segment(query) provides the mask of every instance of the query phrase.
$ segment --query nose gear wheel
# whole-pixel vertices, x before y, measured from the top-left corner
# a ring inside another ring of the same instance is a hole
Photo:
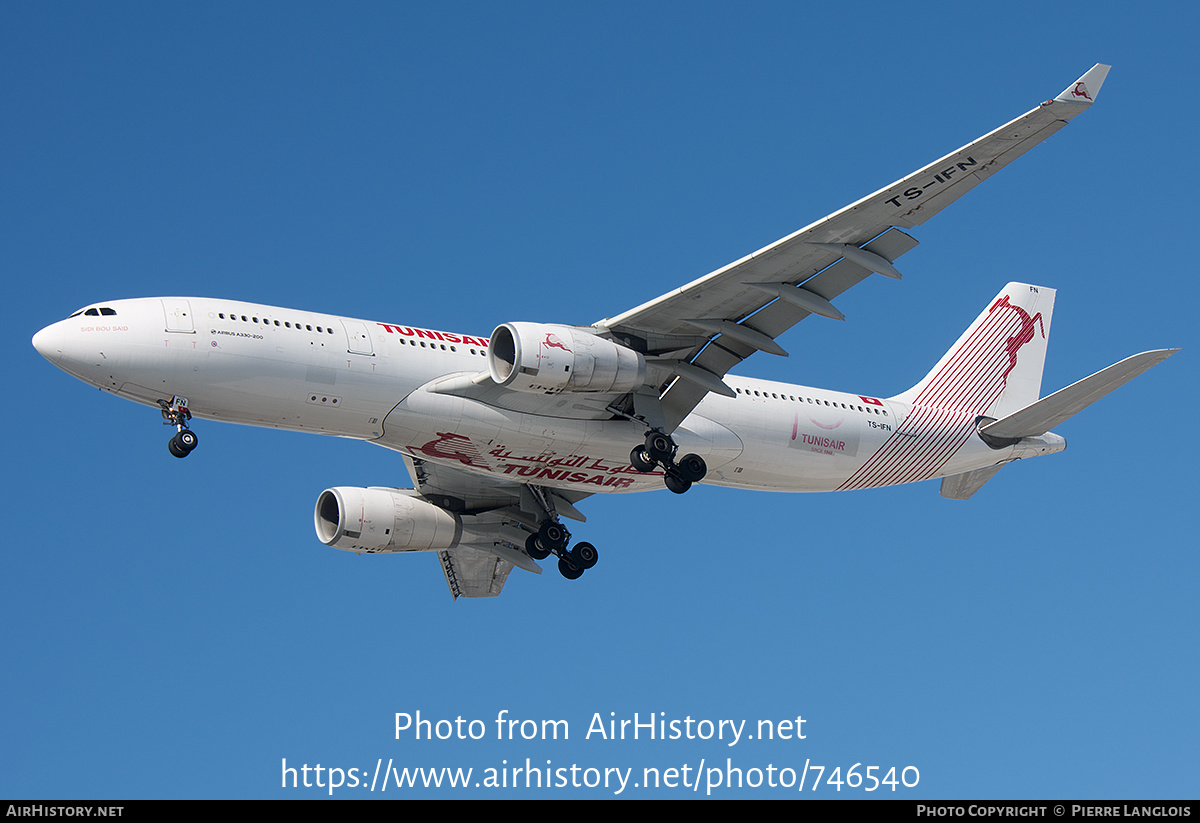
[[[188,422],[192,416],[188,407],[188,400],[174,395],[171,401],[159,400],[164,425],[174,425],[178,432],[168,441],[168,451],[177,458],[185,458],[198,446],[198,439],[195,433],[188,428]]]

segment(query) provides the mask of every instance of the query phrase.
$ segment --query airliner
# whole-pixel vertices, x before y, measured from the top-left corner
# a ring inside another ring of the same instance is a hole
[[[585,521],[577,506],[589,495],[666,489],[682,495],[695,483],[763,490],[805,492],[864,489],[940,478],[943,497],[966,500],[1009,462],[1063,451],[1066,441],[1050,429],[1178,350],[1139,353],[1042,399],[1042,372],[1056,291],[1022,282],[1006,284],[927,375],[907,391],[892,397],[853,394],[731,375],[731,370],[753,353],[787,356],[778,338],[802,319],[845,320],[833,299],[872,275],[900,278],[895,261],[918,243],[905,230],[919,225],[1091,106],[1110,68],[1099,63],[1053,99],[906,177],[742,259],[637,307],[587,326],[519,321],[500,323],[488,337],[220,299],[192,297],[121,299],[92,304],[36,333],[32,345],[57,367],[105,391],[157,409],[175,432],[167,446],[173,457],[186,458],[199,442],[190,422],[203,419],[356,438],[400,452],[414,488],[334,487],[320,493],[313,513],[317,535],[327,546],[359,553],[434,552],[453,598],[497,596],[514,566],[540,575],[539,561],[554,555],[563,577],[577,579],[599,559],[593,544],[573,541],[563,520]]]

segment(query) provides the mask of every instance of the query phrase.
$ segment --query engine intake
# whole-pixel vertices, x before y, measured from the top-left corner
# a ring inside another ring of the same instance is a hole
[[[576,328],[566,326],[518,322],[501,324],[493,332],[488,352],[489,371],[494,382],[515,390],[551,394],[564,392],[624,393],[638,389],[645,381],[646,365],[642,355],[626,347]]]
[[[315,507],[314,518],[316,531],[320,540],[328,546],[348,551],[387,552],[422,551],[451,549],[458,545],[462,532],[462,522],[458,516],[429,502],[413,492],[383,488],[334,487],[321,492]]]

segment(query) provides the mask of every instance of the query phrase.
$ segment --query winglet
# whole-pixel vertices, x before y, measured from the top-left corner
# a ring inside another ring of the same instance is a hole
[[[1097,64],[1054,99],[1059,102],[1067,102],[1088,105],[1094,102],[1109,71],[1111,66],[1103,64]]]

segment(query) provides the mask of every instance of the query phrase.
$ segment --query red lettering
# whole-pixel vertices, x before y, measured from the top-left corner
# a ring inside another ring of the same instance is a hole
[[[489,342],[487,338],[475,338],[470,336],[398,326],[399,325],[375,322],[389,334],[398,334],[438,340],[445,342],[458,343],[486,348]]]

